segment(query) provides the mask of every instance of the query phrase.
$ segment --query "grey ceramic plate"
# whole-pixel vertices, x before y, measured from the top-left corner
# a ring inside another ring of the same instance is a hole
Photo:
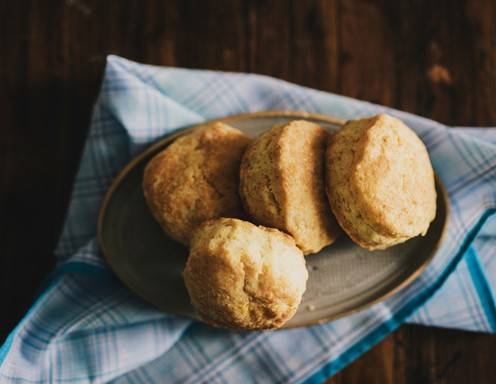
[[[167,237],[152,217],[145,204],[141,187],[143,168],[150,159],[186,130],[154,144],[144,153],[127,165],[116,178],[108,191],[101,208],[98,226],[98,236],[105,259],[116,274],[132,291],[165,312],[192,318],[196,318],[184,286],[181,275],[187,256],[187,249]],[[307,257],[307,266],[309,270],[309,279],[306,292],[297,314],[287,323],[286,327],[296,327],[329,321],[364,308],[388,297],[415,279],[427,265],[434,255],[443,237],[448,213],[447,197],[441,184],[437,180],[438,202],[437,216],[425,237],[417,237],[403,244],[381,251],[370,252],[355,245],[346,236],[342,236],[337,242],[318,253]],[[296,112],[270,111],[226,117],[222,120],[254,137],[275,124],[298,118],[302,118],[320,123],[330,130],[336,129],[343,122],[332,117]]]

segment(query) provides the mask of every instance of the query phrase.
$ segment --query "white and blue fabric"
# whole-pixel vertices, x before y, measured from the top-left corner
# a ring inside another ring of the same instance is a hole
[[[110,55],[98,99],[95,104],[89,132],[62,235],[56,251],[59,264],[29,312],[9,336],[0,350],[0,383],[7,383],[270,383],[321,382],[355,359],[405,322],[488,332],[496,332],[496,308],[494,291],[496,281],[496,129],[450,128],[430,120],[365,102],[306,88],[264,76],[148,66]],[[419,134],[427,146],[435,169],[448,191],[451,207],[448,230],[445,240],[431,263],[418,279],[389,299],[357,314],[327,324],[283,331],[243,333],[214,329],[201,324],[162,313],[135,296],[115,277],[102,260],[95,238],[97,213],[101,199],[115,174],[133,157],[155,140],[182,127],[231,114],[269,109],[309,111],[348,119],[386,112],[403,120]]]

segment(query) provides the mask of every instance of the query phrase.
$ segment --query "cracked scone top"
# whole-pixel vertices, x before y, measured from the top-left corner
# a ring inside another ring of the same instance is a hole
[[[205,220],[226,216],[233,217],[243,217],[243,211],[238,192],[239,176],[239,168],[242,155],[250,139],[240,131],[225,124],[218,122],[208,125],[202,126],[178,138],[164,150],[155,156],[147,165],[144,172],[143,185],[145,199],[153,215],[168,235],[187,246],[194,229]]]
[[[434,174],[425,145],[414,132],[399,120],[384,114],[365,119],[348,121],[345,126],[332,136],[326,155],[327,177],[327,192],[330,205],[340,225],[355,242],[369,250],[382,249],[403,242],[418,235],[425,235],[436,213],[436,196]]]
[[[257,223],[267,226],[277,228],[293,236],[298,246],[306,254],[315,253],[333,242],[341,232],[327,202],[325,191],[325,181],[324,158],[329,135],[325,129],[316,124],[301,120],[296,120],[284,125],[276,125],[256,139],[248,148],[243,157],[240,172],[240,193],[246,211]]]
[[[191,241],[190,252],[183,276],[193,305],[201,319],[210,325],[226,328],[251,329],[268,329],[280,327],[295,314],[306,287],[308,275],[302,251],[296,246],[293,238],[279,230],[255,225],[249,222],[230,218],[222,218],[205,222],[197,229]]]

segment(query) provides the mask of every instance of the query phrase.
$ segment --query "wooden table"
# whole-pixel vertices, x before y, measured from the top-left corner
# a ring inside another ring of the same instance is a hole
[[[222,1],[103,1],[77,0],[55,1],[19,1],[0,1],[0,185],[0,271],[1,297],[0,338],[4,337],[30,305],[40,282],[53,267],[53,250],[59,235],[86,132],[92,104],[98,90],[106,55],[113,53],[138,61],[162,65],[262,73],[308,86],[390,106],[439,120],[450,125],[496,125],[496,2],[490,0],[456,1],[297,1],[230,0]],[[409,326],[402,328],[331,379],[329,383],[494,383],[494,354],[496,350],[496,336]]]

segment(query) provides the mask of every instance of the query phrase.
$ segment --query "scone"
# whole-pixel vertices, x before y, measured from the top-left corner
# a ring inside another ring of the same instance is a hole
[[[256,139],[247,149],[242,160],[240,172],[240,194],[247,213],[259,224],[279,229],[290,234],[305,254],[316,253],[336,239],[340,232],[339,228],[328,205],[325,192],[325,184],[324,157],[329,135],[325,129],[316,124],[301,120],[297,120],[284,125],[276,125]]]
[[[436,195],[433,169],[425,146],[418,136],[401,121],[384,114],[365,119],[348,121],[345,126],[332,136],[326,155],[327,193],[330,205],[340,225],[357,244],[370,250],[384,249],[419,235],[425,235],[436,213]]]
[[[238,192],[239,178],[239,168],[242,155],[250,139],[240,131],[225,124],[217,122],[210,125],[202,126],[187,134],[181,136],[151,160],[144,171],[143,186],[145,199],[152,213],[167,234],[183,244],[188,246],[190,237],[194,229],[205,220],[223,216],[242,217],[243,211]]]
[[[221,218],[205,222],[197,229],[192,239],[190,253],[183,275],[192,303],[200,317],[204,322],[217,327],[255,330],[276,328],[280,327],[295,314],[305,289],[308,275],[303,254],[290,236],[278,230],[255,225],[249,222],[230,218]]]

